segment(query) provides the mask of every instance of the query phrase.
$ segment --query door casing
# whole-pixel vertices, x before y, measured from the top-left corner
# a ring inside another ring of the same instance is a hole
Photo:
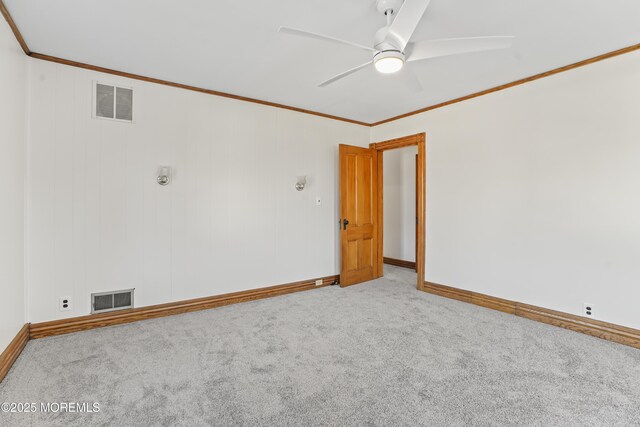
[[[383,223],[384,204],[383,183],[383,152],[389,150],[412,146],[418,146],[416,173],[417,177],[416,194],[416,212],[417,222],[416,226],[417,240],[416,256],[417,290],[423,290],[425,277],[426,241],[426,133],[416,134],[375,143],[371,143],[369,147],[374,149],[378,152],[377,159],[377,222],[378,242],[377,267],[378,277],[383,277]]]

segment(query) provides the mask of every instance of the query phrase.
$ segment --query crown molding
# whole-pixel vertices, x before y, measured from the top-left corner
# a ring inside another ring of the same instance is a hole
[[[300,108],[208,89],[163,80],[87,64],[35,52],[30,50],[2,0],[0,0],[0,11],[7,21],[25,54],[33,58],[119,76],[183,89],[273,107],[331,119],[368,127],[374,127],[411,116],[451,105],[534,81],[621,55],[640,50],[640,43],[600,55],[511,82],[440,103],[371,123],[364,122]]]
[[[86,69],[94,71],[147,82],[168,86],[201,93],[238,100],[297,112],[326,118],[369,127],[372,126],[368,123],[309,110],[252,98],[183,84],[140,75],[106,68],[78,62],[35,52],[31,52],[30,57],[37,59],[57,63],[69,66]]]
[[[12,17],[4,4],[2,0],[0,0],[0,11],[9,25],[13,33],[21,47],[26,55],[30,56],[31,52],[22,35],[16,25]]]
[[[551,70],[524,78],[516,81],[498,86],[468,95],[417,110],[376,122],[371,124],[372,127],[384,124],[411,116],[447,106],[485,95],[507,89],[567,71],[591,64],[614,57],[640,50],[640,43],[614,51]]]
[[[321,117],[344,122],[370,127],[369,123],[341,117],[319,112],[248,97],[202,88],[144,76],[73,61],[31,51],[8,10],[2,0],[0,0],[0,11],[6,20],[18,42],[26,55],[33,58],[100,72],[137,80],[168,86],[226,98],[278,108]]]

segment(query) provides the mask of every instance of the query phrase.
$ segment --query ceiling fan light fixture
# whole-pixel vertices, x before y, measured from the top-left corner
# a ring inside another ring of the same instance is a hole
[[[395,50],[387,50],[379,53],[374,57],[374,65],[377,71],[384,74],[390,74],[398,72],[402,68],[404,64],[405,60],[403,53],[399,51]]]

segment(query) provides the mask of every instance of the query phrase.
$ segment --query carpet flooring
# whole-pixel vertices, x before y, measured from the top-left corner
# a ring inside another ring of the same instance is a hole
[[[17,414],[0,413],[0,425],[120,426],[147,425],[276,425],[422,425],[615,426],[640,425],[640,351],[566,330],[415,290],[415,272],[387,265],[385,278],[348,288],[330,287],[193,313],[31,341],[0,387],[0,402],[59,402],[99,403],[99,413],[41,412]]]

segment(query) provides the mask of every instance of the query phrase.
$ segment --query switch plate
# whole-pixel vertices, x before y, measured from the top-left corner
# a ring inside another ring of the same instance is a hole
[[[316,206],[321,206],[321,198],[320,196],[316,196],[315,201]]]

